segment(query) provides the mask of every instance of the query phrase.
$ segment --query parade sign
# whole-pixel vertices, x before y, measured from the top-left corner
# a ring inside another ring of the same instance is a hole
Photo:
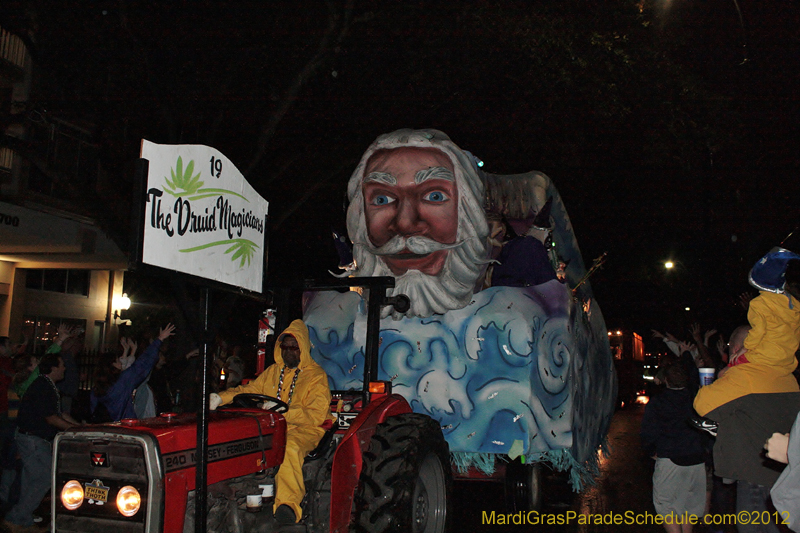
[[[143,139],[140,157],[149,161],[146,186],[142,262],[261,293],[264,273],[265,235],[268,202],[253,189],[233,163],[216,149],[201,145],[158,145]]]

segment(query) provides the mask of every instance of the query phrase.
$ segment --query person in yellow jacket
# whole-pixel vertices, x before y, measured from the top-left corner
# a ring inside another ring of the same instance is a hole
[[[699,415],[704,416],[721,405],[751,393],[772,393],[795,392],[799,390],[797,381],[792,373],[798,365],[795,354],[800,344],[800,260],[790,260],[786,266],[784,293],[762,292],[749,303],[748,316],[751,328],[744,342],[746,362],[728,368],[722,376],[713,383],[700,389],[695,398],[694,407]]]
[[[305,493],[302,468],[305,456],[314,449],[324,434],[323,423],[331,416],[330,409],[331,396],[326,373],[311,357],[308,329],[302,320],[294,320],[286,330],[278,337],[274,351],[275,362],[250,383],[211,395],[209,407],[213,410],[220,405],[230,403],[236,395],[244,393],[269,395],[278,398],[289,405],[288,411],[283,414],[287,423],[287,440],[284,460],[278,471],[275,481],[276,485],[275,501],[273,509],[278,524],[290,524],[299,521],[302,515],[300,504]]]

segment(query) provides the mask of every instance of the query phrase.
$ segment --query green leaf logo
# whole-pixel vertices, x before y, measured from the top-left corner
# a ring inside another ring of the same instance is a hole
[[[200,173],[192,177],[194,166],[194,160],[190,160],[184,172],[182,158],[179,156],[176,163],[176,167],[171,170],[172,181],[165,177],[169,189],[165,189],[166,192],[175,196],[187,196],[195,194],[202,186],[205,182],[199,181]]]
[[[243,267],[246,261],[249,268],[252,258],[259,246],[255,243],[246,239],[230,239],[209,243],[191,248],[178,250],[181,252],[188,253],[197,251],[220,245],[231,245],[224,253],[226,254],[234,252],[231,257],[231,261],[240,260],[239,268]]]
[[[249,199],[242,195],[230,190],[214,188],[202,188],[204,182],[199,180],[200,176],[199,172],[194,176],[192,176],[194,169],[194,160],[190,160],[185,169],[183,167],[182,157],[178,156],[175,167],[171,169],[171,179],[164,177],[165,183],[164,192],[176,197],[187,197],[192,201],[204,198],[221,195],[232,195],[243,199],[249,203]]]

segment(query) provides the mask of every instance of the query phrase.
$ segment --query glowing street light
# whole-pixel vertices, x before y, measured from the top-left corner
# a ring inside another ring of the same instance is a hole
[[[673,259],[666,259],[662,264],[665,270],[670,271],[675,270],[677,271],[679,267],[683,269],[689,271],[682,261]]]
[[[123,293],[122,296],[114,296],[112,300],[112,310],[117,311],[127,310],[130,308],[131,302],[130,298],[128,297],[127,293]]]
[[[112,305],[114,324],[117,325],[130,325],[130,320],[121,320],[121,312],[129,309],[132,302],[126,293],[123,293],[122,296],[114,296],[112,299]]]

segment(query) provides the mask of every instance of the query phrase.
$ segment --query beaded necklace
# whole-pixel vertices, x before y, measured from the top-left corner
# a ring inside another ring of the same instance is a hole
[[[288,400],[286,402],[287,406],[291,405],[292,398],[297,380],[301,371],[298,367],[294,374],[294,375],[289,392]],[[287,366],[284,365],[281,371],[277,393],[276,398],[281,399],[281,392],[283,388],[284,377]]]
[[[57,387],[53,381],[47,375],[43,375],[43,376],[51,386],[53,389],[56,395],[56,403],[57,411],[60,415],[61,412],[60,395],[60,393]]]

